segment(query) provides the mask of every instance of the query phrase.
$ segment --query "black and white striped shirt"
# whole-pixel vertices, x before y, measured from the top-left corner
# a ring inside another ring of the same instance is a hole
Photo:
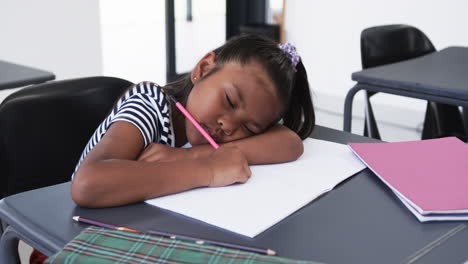
[[[144,139],[144,148],[151,143],[158,143],[168,145],[174,147],[175,142],[171,118],[170,106],[169,102],[166,98],[163,89],[155,83],[147,82],[142,82],[137,84],[125,93],[117,102],[112,111],[98,127],[87,144],[73,173],[72,178],[86,156],[91,150],[101,139],[112,124],[117,121],[124,121],[129,122],[136,126],[140,131]]]

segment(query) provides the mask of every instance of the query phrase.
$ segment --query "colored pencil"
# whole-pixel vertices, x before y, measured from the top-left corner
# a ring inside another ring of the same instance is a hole
[[[107,228],[116,230],[134,232],[139,232],[139,231],[125,227],[117,226],[110,224],[87,218],[82,217],[78,216],[74,216],[72,217],[74,221],[80,222],[93,225],[95,226]]]
[[[195,127],[205,138],[213,147],[213,148],[218,150],[219,146],[213,139],[200,125],[184,107],[176,100],[174,96],[170,95],[169,98],[182,113]]]
[[[224,247],[252,252],[268,255],[276,255],[276,252],[274,250],[262,248],[258,248],[249,246],[235,244],[219,241],[211,240],[190,236],[173,233],[158,231],[154,230],[150,230],[146,232],[150,234],[166,237],[173,239],[178,239],[191,241],[201,245],[203,244],[207,244],[211,245]]]
[[[276,255],[276,252],[274,250],[262,248],[258,248],[249,246],[235,244],[219,241],[205,239],[191,236],[152,230],[145,232],[145,233],[164,237],[168,238],[173,239],[187,240],[201,245],[204,244],[225,247],[233,249],[242,250],[261,254],[270,255]],[[107,228],[115,230],[128,231],[130,232],[143,233],[143,232],[137,230],[119,226],[79,216],[73,216],[73,220],[75,221],[93,225],[95,226]]]

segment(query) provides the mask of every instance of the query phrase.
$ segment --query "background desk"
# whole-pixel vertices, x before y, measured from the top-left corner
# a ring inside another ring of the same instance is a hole
[[[86,209],[77,207],[70,198],[70,184],[66,183],[11,196],[0,201],[0,217],[11,225],[3,235],[0,250],[0,263],[8,263],[9,250],[15,250],[15,242],[18,237],[48,255],[55,253],[87,226],[74,222],[72,216],[79,215],[141,230],[157,229],[230,242],[274,249],[282,256],[300,259],[308,259],[326,263],[399,263],[403,262],[414,263],[462,263],[468,259],[468,222],[419,223],[394,195],[368,168],[349,179],[330,192],[324,195],[259,235],[253,239],[247,238],[159,208],[142,203],[126,206],[102,209]],[[343,143],[350,142],[369,142],[374,140],[322,127],[317,127],[312,137]]]
[[[371,68],[351,74],[353,80],[358,82],[348,93],[345,99],[344,114],[344,131],[351,131],[352,111],[352,103],[354,96],[358,91],[363,90],[393,94],[459,106],[468,107],[468,48],[464,47],[450,47],[421,57],[397,63]],[[464,112],[464,118],[465,130],[468,131],[468,113]]]
[[[19,87],[27,85],[40,83],[51,80],[55,79],[55,75],[53,73],[46,71],[30,67],[12,63],[0,60],[0,90],[12,88]]]

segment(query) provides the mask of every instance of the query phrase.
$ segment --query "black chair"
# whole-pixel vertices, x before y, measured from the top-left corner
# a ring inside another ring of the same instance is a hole
[[[0,198],[20,192],[69,181],[79,157],[91,135],[109,112],[117,99],[132,83],[122,79],[110,77],[89,77],[83,78],[50,82],[25,88],[12,94],[4,100],[0,107]]]
[[[371,27],[362,31],[361,36],[361,60],[363,69],[369,68],[402,61],[425,55],[437,51],[430,40],[421,30],[409,25],[384,25],[382,26]],[[463,121],[458,107],[450,105],[428,102],[426,110],[422,139],[442,137],[450,135],[463,136]],[[381,139],[371,104],[370,99],[376,92],[366,91],[366,105],[364,129],[364,135],[377,139]]]

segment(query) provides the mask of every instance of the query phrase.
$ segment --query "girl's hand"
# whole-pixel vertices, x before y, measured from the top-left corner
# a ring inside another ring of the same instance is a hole
[[[212,178],[209,185],[211,187],[218,187],[230,185],[236,183],[244,183],[250,178],[251,172],[247,160],[242,152],[236,147],[221,146],[208,157],[212,171]]]
[[[163,144],[151,143],[144,150],[140,155],[137,160],[147,162],[164,162],[180,160],[185,159],[189,159],[193,158],[193,154],[191,153],[191,149],[187,148],[174,148]]]

